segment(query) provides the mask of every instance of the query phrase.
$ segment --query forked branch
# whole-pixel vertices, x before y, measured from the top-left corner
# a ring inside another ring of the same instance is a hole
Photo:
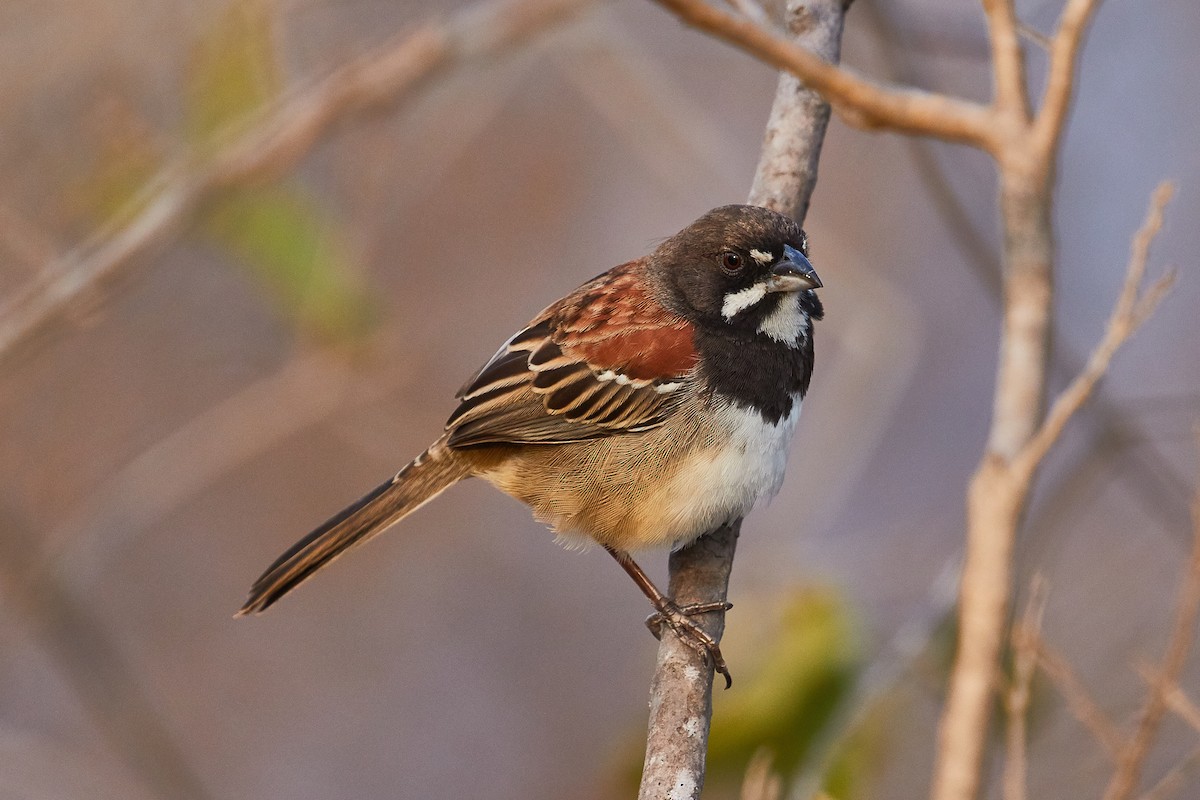
[[[1171,182],[1161,182],[1153,194],[1145,222],[1134,237],[1123,286],[1104,333],[1083,370],[1054,401],[1040,427],[1013,461],[1013,469],[1028,479],[1061,435],[1067,423],[1091,396],[1100,380],[1106,373],[1117,351],[1147,319],[1173,285],[1175,273],[1168,272],[1143,292],[1141,288],[1146,272],[1150,246],[1162,227],[1164,210],[1174,191]]]
[[[736,15],[702,0],[654,0],[689,24],[728,42],[768,64],[795,75],[809,88],[823,96],[849,124],[868,129],[884,128],[906,133],[932,136],[949,141],[968,143],[992,151],[996,145],[994,115],[988,107],[969,101],[913,89],[879,84],[824,59],[810,49],[758,24],[754,20]]]
[[[1136,729],[1119,754],[1116,770],[1103,796],[1104,800],[1128,800],[1136,789],[1140,779],[1144,762],[1155,739],[1162,719],[1170,706],[1169,697],[1185,665],[1195,636],[1197,621],[1200,616],[1200,489],[1198,487],[1192,510],[1193,522],[1192,543],[1186,571],[1178,592],[1172,624],[1161,665],[1152,674],[1145,701],[1138,715]]]

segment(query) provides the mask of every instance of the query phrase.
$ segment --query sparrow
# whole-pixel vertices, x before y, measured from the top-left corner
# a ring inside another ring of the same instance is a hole
[[[663,594],[631,557],[631,550],[684,547],[707,531],[745,516],[757,502],[774,496],[782,484],[788,450],[815,363],[812,324],[824,315],[816,290],[823,286],[808,258],[807,236],[792,219],[760,206],[730,205],[713,209],[642,257],[606,271],[543,310],[498,349],[457,393],[458,404],[437,440],[391,478],[303,538],[271,564],[254,584],[238,616],[261,612],[343,553],[377,535],[464,478],[479,477],[526,504],[568,546],[599,544],[628,572],[656,609],[648,623],[656,636],[669,627],[731,683],[717,643],[688,617],[731,608],[727,603],[679,606]]]

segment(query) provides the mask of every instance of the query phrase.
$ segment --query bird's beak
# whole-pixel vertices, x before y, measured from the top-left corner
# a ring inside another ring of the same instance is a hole
[[[820,288],[823,284],[806,256],[796,249],[785,244],[783,258],[774,265],[765,283],[768,292],[790,292]]]

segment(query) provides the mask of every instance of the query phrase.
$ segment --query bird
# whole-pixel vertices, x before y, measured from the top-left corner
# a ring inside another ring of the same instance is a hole
[[[789,448],[814,367],[813,323],[825,314],[816,290],[823,285],[808,258],[808,237],[793,219],[764,207],[728,204],[711,210],[642,257],[612,268],[548,306],[509,339],[457,392],[458,404],[435,441],[395,475],[298,541],[261,574],[237,616],[260,613],[342,554],[362,544],[466,478],[479,477],[522,502],[568,546],[600,545],[626,570],[656,609],[647,623],[656,636],[669,627],[731,684],[732,680],[717,643],[689,617],[730,609],[728,602],[681,606],[662,593],[634,560],[632,551],[684,547],[706,532],[745,516],[754,505],[775,495],[781,487]]]

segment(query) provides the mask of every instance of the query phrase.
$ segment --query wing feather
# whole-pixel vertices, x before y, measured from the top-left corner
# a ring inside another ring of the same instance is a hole
[[[663,308],[647,291],[636,261],[599,276],[538,315],[529,325],[511,338],[458,392],[461,403],[447,423],[450,445],[460,447],[488,444],[562,443],[648,429],[661,425],[691,384],[696,361],[692,327],[687,321]]]

